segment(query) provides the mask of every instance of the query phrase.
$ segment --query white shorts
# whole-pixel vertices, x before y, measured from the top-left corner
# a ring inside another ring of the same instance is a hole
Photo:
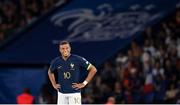
[[[57,104],[60,105],[75,105],[73,104],[77,105],[81,105],[81,93],[66,93],[68,94],[60,93],[58,90],[58,95]]]

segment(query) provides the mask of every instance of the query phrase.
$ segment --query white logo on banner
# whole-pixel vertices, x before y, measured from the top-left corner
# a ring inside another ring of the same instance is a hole
[[[161,15],[159,14],[151,15],[147,12],[155,7],[151,4],[144,7],[144,11],[136,11],[140,6],[136,4],[131,6],[128,11],[124,12],[115,13],[113,10],[112,6],[108,4],[103,4],[96,8],[99,13],[100,14],[94,13],[93,14],[93,10],[89,9],[80,9],[72,10],[64,12],[60,12],[51,17],[51,21],[57,26],[61,28],[64,24],[66,20],[72,19],[72,22],[68,25],[67,29],[68,35],[65,40],[68,40],[72,42],[75,41],[83,42],[94,41],[104,41],[113,40],[116,38],[127,38],[135,34],[135,33],[144,29],[144,26],[147,21],[150,21],[159,17]],[[58,42],[58,40],[53,40],[54,43]]]

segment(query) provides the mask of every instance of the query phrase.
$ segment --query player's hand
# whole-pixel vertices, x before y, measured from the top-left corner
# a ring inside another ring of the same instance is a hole
[[[72,83],[72,88],[75,88],[77,90],[82,88],[86,86],[82,83]]]
[[[57,84],[53,85],[54,89],[59,90],[60,88],[60,84]]]

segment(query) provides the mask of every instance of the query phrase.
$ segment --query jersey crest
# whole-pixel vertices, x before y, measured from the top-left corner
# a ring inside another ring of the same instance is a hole
[[[75,70],[74,66],[75,66],[72,62],[70,65],[70,70]]]

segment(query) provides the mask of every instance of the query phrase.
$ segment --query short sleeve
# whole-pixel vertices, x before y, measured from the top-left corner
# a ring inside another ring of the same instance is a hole
[[[80,66],[86,69],[86,70],[90,70],[89,69],[91,65],[91,63],[84,58],[82,57],[78,57],[78,59]]]
[[[51,61],[50,68],[49,68],[51,72],[54,72],[56,69],[56,59],[55,59]]]

